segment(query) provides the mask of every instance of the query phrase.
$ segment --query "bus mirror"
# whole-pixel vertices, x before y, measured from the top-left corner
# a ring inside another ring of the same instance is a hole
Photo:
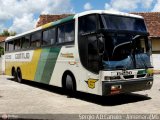
[[[101,56],[104,52],[104,46],[105,48],[104,43],[104,37],[101,33],[99,36],[98,34],[98,45],[99,53]]]

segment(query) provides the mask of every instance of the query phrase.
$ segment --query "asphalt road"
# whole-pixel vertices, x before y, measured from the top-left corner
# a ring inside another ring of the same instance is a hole
[[[159,113],[160,115],[160,75],[156,75],[155,74],[154,79],[155,77],[153,86],[151,90],[138,92],[129,94],[124,94],[112,96],[104,97],[97,96],[78,92],[74,98],[68,98],[61,89],[51,86],[35,83],[28,81],[26,81],[22,84],[16,82],[9,79],[8,80],[9,76],[0,76],[0,114],[91,114],[100,114],[98,113],[107,114],[117,113],[128,114],[152,113],[156,114]]]

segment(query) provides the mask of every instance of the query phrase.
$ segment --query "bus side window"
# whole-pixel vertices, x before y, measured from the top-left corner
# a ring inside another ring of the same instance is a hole
[[[96,15],[90,15],[80,18],[79,29],[79,33],[82,34],[91,32],[95,32],[97,27],[97,22]]]
[[[28,35],[29,36],[24,36],[22,39],[21,43],[22,45],[22,49],[29,48],[30,46],[30,36]]]
[[[65,24],[65,42],[69,42],[74,41],[74,32],[75,34],[74,29],[74,22],[70,22],[70,23]]]
[[[14,48],[15,50],[19,50],[21,47],[21,43],[20,45],[21,39],[16,39],[14,42]]]
[[[60,26],[58,28],[58,43],[64,43],[65,41],[65,36],[64,25]]]
[[[9,51],[8,42],[5,42],[5,51]]]
[[[94,33],[96,30],[98,26],[97,25],[97,17],[94,13],[93,15],[89,15],[79,18],[79,38],[78,38],[80,57],[82,63],[85,68],[90,71],[96,73],[98,73],[99,69],[99,63],[98,46],[97,35]]]
[[[14,49],[14,42],[13,41],[9,41],[8,44],[9,51],[13,51]]]
[[[74,41],[75,30],[73,29],[75,28],[74,25],[74,21],[66,23],[65,24],[58,27],[58,43],[61,43]]]
[[[45,31],[43,31],[43,40],[42,44],[45,45],[51,45],[55,44],[56,40],[55,33],[55,28],[51,28],[53,29],[49,29]]]
[[[31,37],[31,47],[40,47],[41,43],[41,31],[38,32],[34,33],[33,33]]]

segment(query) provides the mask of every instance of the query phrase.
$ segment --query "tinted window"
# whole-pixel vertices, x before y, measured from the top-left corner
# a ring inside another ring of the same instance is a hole
[[[97,24],[96,15],[88,15],[90,16],[86,16],[79,19],[79,33],[81,34],[91,32],[95,32],[97,27]]]
[[[30,36],[28,36],[30,35],[23,37],[21,42],[22,46],[22,48],[29,48],[30,46]]]
[[[21,43],[20,45],[21,40],[20,39],[16,39],[15,41],[14,39],[14,48],[15,50],[19,50],[21,47]]]
[[[9,51],[13,51],[14,49],[14,43],[15,42],[12,41],[8,42],[8,45]]]
[[[143,32],[147,31],[146,28],[145,24],[143,19],[134,18],[128,17],[126,17],[122,16],[124,17],[119,16],[107,15],[103,15],[104,19],[105,20],[107,29],[118,30],[125,30],[140,31],[145,31]]]
[[[98,72],[99,63],[98,48],[97,44],[98,46],[97,39],[96,35],[91,35],[93,36],[88,36],[88,69],[93,72]]]
[[[97,37],[95,33],[96,29],[98,28],[97,23],[97,15],[90,15],[88,16],[87,16],[79,18],[79,35],[78,39],[79,51],[80,59],[83,66],[88,70],[95,73],[98,73],[99,69],[99,62],[100,58],[99,60],[98,49],[98,44]],[[91,34],[86,34],[84,33],[89,33]],[[84,34],[86,35],[80,35],[83,34]]]
[[[43,32],[43,45],[48,45],[55,44],[56,40],[55,33],[55,28],[53,28],[48,30],[47,30]]]
[[[64,26],[65,25],[58,27],[58,43],[62,43],[65,42],[65,33],[64,28],[65,30]]]
[[[9,50],[8,46],[8,42],[5,42],[5,51],[8,51]]]
[[[41,44],[41,32],[35,32],[37,33],[32,34],[31,41],[31,47],[39,47]]]
[[[74,41],[74,22],[69,22],[71,23],[67,23],[58,27],[58,43],[61,43]]]
[[[72,22],[65,25],[65,42],[75,41],[74,40],[74,22]]]

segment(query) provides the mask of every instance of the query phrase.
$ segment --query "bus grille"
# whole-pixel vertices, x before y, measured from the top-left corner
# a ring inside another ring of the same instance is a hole
[[[126,76],[122,76],[126,79],[134,78],[134,75],[128,75]]]

